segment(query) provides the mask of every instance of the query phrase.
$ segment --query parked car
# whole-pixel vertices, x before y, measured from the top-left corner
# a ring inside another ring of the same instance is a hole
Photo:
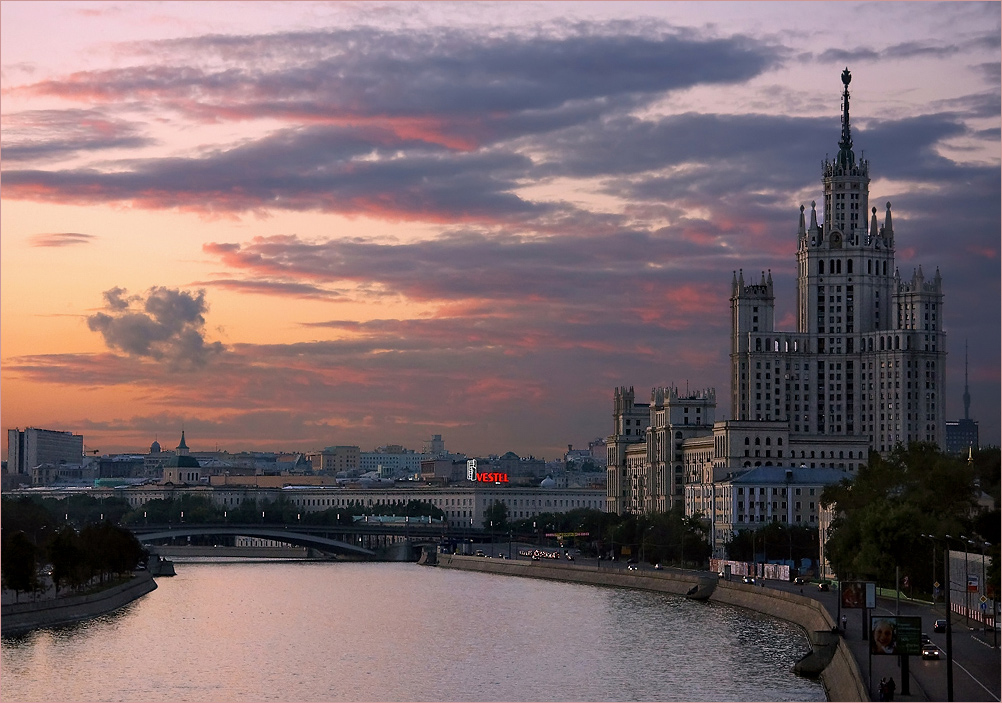
[[[941,633],[946,631],[946,627],[947,623],[945,619],[937,619],[934,623],[934,632]]]
[[[744,584],[755,584],[756,581],[754,576],[744,576],[742,580]]]
[[[934,644],[930,643],[922,646],[922,659],[927,660],[937,660],[941,658],[941,650]]]

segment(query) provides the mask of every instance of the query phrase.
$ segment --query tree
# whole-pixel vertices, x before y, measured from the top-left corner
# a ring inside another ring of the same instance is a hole
[[[494,500],[491,504],[484,512],[484,524],[492,527],[496,530],[508,530],[508,515],[509,511],[507,506],[503,501]]]
[[[62,528],[48,545],[48,554],[52,567],[51,577],[57,593],[64,582],[73,587],[81,586],[87,579],[87,573],[84,551],[77,532],[71,527],[67,525]]]
[[[835,513],[826,547],[826,556],[840,577],[867,578],[889,586],[894,584],[897,566],[901,576],[909,575],[914,586],[928,592],[932,590],[932,578],[928,565],[932,559],[933,542],[921,535],[968,534],[973,526],[972,516],[977,515],[975,469],[965,460],[944,454],[933,445],[916,443],[895,448],[886,458],[872,452],[868,464],[860,469],[855,478],[827,487],[821,497],[822,504],[831,507]]]
[[[19,597],[20,592],[27,592],[34,591],[39,585],[37,570],[37,547],[27,536],[24,532],[19,530],[8,537],[5,532],[2,547],[3,557],[0,561],[0,572],[5,586],[15,591],[15,599]]]

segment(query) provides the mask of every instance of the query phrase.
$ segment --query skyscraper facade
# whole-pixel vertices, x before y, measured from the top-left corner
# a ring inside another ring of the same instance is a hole
[[[875,451],[888,452],[898,443],[929,442],[943,447],[945,430],[944,400],[946,344],[943,322],[943,293],[940,272],[927,281],[921,267],[904,279],[895,265],[895,235],[889,201],[879,223],[876,207],[870,208],[869,224],[865,219],[869,203],[869,162],[856,158],[851,137],[848,89],[851,77],[847,68],[843,73],[842,130],[837,157],[824,163],[822,177],[824,205],[822,222],[812,201],[809,224],[802,204],[797,239],[797,331],[783,333],[774,329],[774,298],[771,274],[762,273],[759,281],[747,285],[742,271],[735,274],[732,283],[732,415],[737,420],[788,421],[791,435],[864,436]]]
[[[938,269],[929,281],[920,267],[904,278],[895,264],[895,234],[889,201],[881,217],[869,200],[869,163],[855,155],[850,124],[849,69],[842,72],[842,127],[836,157],[822,163],[823,208],[820,217],[814,201],[809,215],[801,204],[797,241],[796,331],[780,331],[775,328],[775,296],[771,271],[746,282],[743,270],[732,276],[731,313],[731,421],[715,422],[715,394],[711,388],[690,398],[653,388],[650,404],[635,403],[633,388],[616,390],[614,408],[615,433],[608,438],[608,510],[613,512],[665,510],[684,498],[687,513],[713,517],[725,502],[718,486],[758,467],[790,467],[794,483],[800,470],[830,469],[851,474],[865,463],[867,451],[889,452],[897,445],[923,441],[943,447],[945,440],[945,342],[942,281]],[[776,511],[764,501],[736,503],[735,523],[799,520],[783,485],[776,485]],[[693,411],[681,424],[673,413],[659,410],[670,406]],[[722,545],[731,530],[723,527],[719,531]]]

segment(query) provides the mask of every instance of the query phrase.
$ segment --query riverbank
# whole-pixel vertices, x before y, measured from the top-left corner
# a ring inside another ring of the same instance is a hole
[[[0,609],[0,634],[7,636],[24,633],[34,629],[69,624],[97,617],[114,611],[158,588],[152,576],[148,571],[140,571],[130,580],[95,593],[57,597],[19,603],[4,603]]]
[[[628,570],[611,566],[593,566],[562,562],[498,559],[457,555],[438,554],[435,559],[440,567],[607,586],[633,588],[684,595],[694,587],[717,577],[711,573],[671,569],[659,570]],[[800,595],[734,582],[719,580],[708,600],[745,608],[793,623],[805,630],[814,645],[826,633],[831,633],[835,624],[827,610],[816,600]],[[818,676],[830,701],[869,701],[865,685],[857,662],[842,638],[836,638],[831,659]]]

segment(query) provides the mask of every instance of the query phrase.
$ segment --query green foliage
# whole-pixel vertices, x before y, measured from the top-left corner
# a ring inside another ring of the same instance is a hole
[[[799,563],[801,559],[817,559],[819,554],[819,537],[817,528],[776,522],[767,524],[755,530],[748,529],[737,531],[728,546],[728,555],[730,559],[741,561],[752,561],[763,559],[767,561],[792,560]]]
[[[49,544],[47,550],[49,559],[52,565],[51,577],[57,591],[65,584],[74,587],[79,587],[88,580],[91,569],[87,566],[83,545],[77,532],[70,526],[66,524]]]
[[[14,590],[17,596],[22,592],[32,592],[39,586],[37,556],[38,549],[22,530],[10,533],[5,530],[2,545],[2,551],[3,557],[0,561],[0,569],[5,587]]]
[[[485,525],[494,530],[508,530],[508,517],[509,511],[507,505],[500,501],[495,500],[484,512],[484,516],[483,521]]]
[[[931,592],[933,548],[935,542],[921,535],[971,534],[980,511],[977,505],[978,488],[976,477],[992,470],[946,454],[929,444],[912,444],[898,447],[886,458],[874,453],[855,478],[826,488],[821,497],[822,504],[833,506],[836,515],[826,547],[826,556],[841,578],[868,578],[886,586],[894,585],[896,566],[902,576],[909,575],[913,585],[926,592]],[[994,470],[998,472],[998,458],[994,456]]]
[[[131,525],[179,523],[183,519],[184,523],[196,524],[215,523],[223,520],[224,511],[214,506],[208,498],[203,496],[187,494],[180,494],[166,499],[156,499],[149,501],[137,509],[128,511],[121,517],[121,524]]]
[[[54,529],[56,522],[50,511],[45,509],[39,502],[28,497],[12,499],[4,497],[0,500],[0,521],[4,534],[20,531],[31,537],[33,542],[37,542],[37,537],[42,531]]]

